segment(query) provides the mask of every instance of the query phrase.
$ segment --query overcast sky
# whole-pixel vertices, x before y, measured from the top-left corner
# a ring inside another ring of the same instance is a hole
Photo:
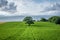
[[[60,0],[0,0],[0,15],[3,16],[11,16],[24,15],[24,16],[27,15],[60,15]]]

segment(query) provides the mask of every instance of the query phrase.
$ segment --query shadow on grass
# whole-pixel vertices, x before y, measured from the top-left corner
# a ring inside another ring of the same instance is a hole
[[[16,37],[12,36],[10,36],[4,39],[5,40],[16,40]]]
[[[35,27],[44,27],[44,25],[35,25],[33,24],[30,26]]]
[[[3,38],[0,38],[0,40],[3,40]]]

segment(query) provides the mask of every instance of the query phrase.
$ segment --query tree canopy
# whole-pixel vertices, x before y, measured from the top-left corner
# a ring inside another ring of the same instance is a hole
[[[34,24],[34,21],[32,17],[28,16],[26,17],[25,17],[23,21],[27,22],[25,23],[28,24],[30,26],[32,24]]]
[[[57,24],[60,24],[60,17],[58,16],[54,16],[52,17],[51,18],[50,16],[49,21]]]

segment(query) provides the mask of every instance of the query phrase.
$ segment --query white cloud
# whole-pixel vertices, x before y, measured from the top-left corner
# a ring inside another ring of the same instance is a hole
[[[11,13],[6,12],[6,13],[3,12],[4,15],[6,15],[6,14],[11,16],[12,15],[54,15],[55,12],[57,12],[55,13],[59,12],[57,11],[58,12],[54,11],[51,9],[48,8],[51,7],[49,8],[53,7],[54,9],[54,6],[53,6],[55,3],[46,2],[40,3],[33,2],[32,0],[7,0],[10,2],[8,3],[12,2],[16,3],[14,4],[17,5],[17,10],[16,8],[17,12],[13,14]],[[2,15],[1,12],[0,10],[0,15]],[[48,10],[46,10],[47,7]],[[56,6],[56,8],[57,8],[57,7]],[[44,12],[43,13],[43,11],[44,11]]]
[[[9,13],[4,11],[0,11],[0,15],[2,15],[7,16],[11,14]]]
[[[26,0],[25,1],[23,0],[18,2],[17,0],[16,3],[18,7],[17,8],[18,12],[22,15],[39,15],[40,14],[41,15],[40,11],[43,11],[45,7],[52,5],[51,4],[47,2],[38,4],[34,2],[31,0],[30,1]],[[47,4],[47,5],[46,6],[46,4]]]

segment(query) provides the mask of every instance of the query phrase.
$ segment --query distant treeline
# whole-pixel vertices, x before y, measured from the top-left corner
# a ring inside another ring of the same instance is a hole
[[[42,19],[38,21],[48,22],[51,22],[56,24],[60,24],[60,16],[53,16],[48,19],[42,18],[40,18]]]
[[[49,22],[57,24],[60,24],[60,16],[53,16],[47,19],[45,18],[42,18],[39,20],[36,21],[41,22]],[[23,21],[25,21],[27,25],[28,23],[29,25],[29,27],[32,23],[33,25],[36,20],[32,20],[34,19],[30,16],[26,16],[28,17],[25,17]]]

